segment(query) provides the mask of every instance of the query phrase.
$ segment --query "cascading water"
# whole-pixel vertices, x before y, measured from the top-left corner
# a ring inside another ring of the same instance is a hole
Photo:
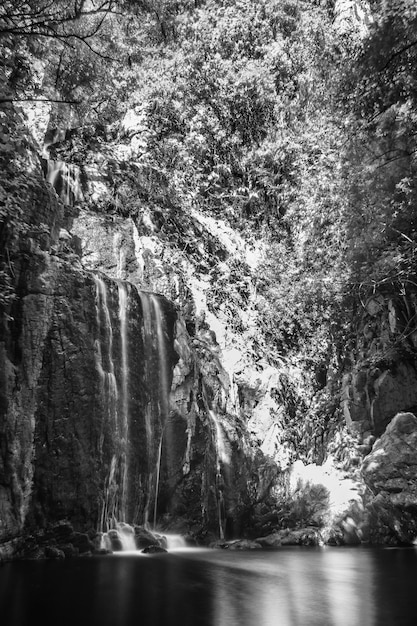
[[[160,304],[155,295],[151,295],[151,300],[153,307],[155,320],[157,341],[159,384],[159,405],[160,419],[162,426],[158,451],[156,470],[156,479],[154,507],[153,526],[155,529],[156,525],[157,510],[161,466],[162,448],[165,424],[168,416],[169,408],[169,394],[168,373],[166,352],[165,345],[165,340],[163,328],[163,318]]]
[[[218,519],[219,533],[220,539],[224,539],[224,505],[223,486],[224,482],[222,472],[222,468],[230,464],[230,454],[223,431],[222,427],[214,411],[207,409],[207,411],[213,426],[214,434],[213,440],[214,440],[216,455],[216,480],[215,478],[217,503]]]
[[[96,289],[95,305],[96,311],[97,337],[95,341],[95,354],[96,368],[99,374],[101,382],[100,392],[106,412],[106,419],[102,425],[100,440],[100,453],[103,446],[105,421],[109,423],[113,428],[117,428],[117,413],[118,391],[113,358],[113,331],[108,303],[107,287],[103,279],[96,274],[94,278]],[[114,481],[116,472],[117,457],[113,455],[105,487],[105,491],[100,524],[102,530],[110,518],[115,520],[117,513],[117,486]]]
[[[138,291],[142,303],[145,357],[145,375],[149,389],[156,388],[157,394],[151,394],[145,412],[149,473],[149,495],[145,511],[145,525],[149,525],[151,499],[153,493],[153,528],[156,523],[162,449],[162,443],[164,432],[164,428],[169,411],[169,381],[163,322],[163,316],[158,298],[154,294]]]
[[[48,131],[49,138],[45,141],[42,154],[45,166],[44,171],[45,178],[55,190],[63,203],[68,206],[73,206],[75,202],[83,199],[83,195],[80,182],[80,169],[77,165],[63,161],[51,159],[50,154],[51,147],[65,141],[67,134],[67,130],[60,130],[56,129],[51,135]]]
[[[159,405],[161,421],[164,423],[168,415],[169,409],[169,393],[168,370],[168,364],[166,352],[164,331],[163,328],[163,316],[159,300],[155,295],[151,294],[150,298],[153,306],[157,340],[158,365],[159,381]]]
[[[230,454],[226,442],[222,427],[216,415],[213,411],[209,409],[208,413],[212,422],[214,426],[215,434],[215,441],[217,464],[217,468],[220,472],[220,461],[224,464],[230,464]]]
[[[170,431],[166,428],[169,412],[170,373],[167,350],[166,323],[159,296],[134,289],[124,281],[110,282],[103,276],[97,274],[94,278],[95,283],[96,329],[95,352],[96,366],[100,379],[100,405],[105,411],[99,442],[101,458],[108,466],[104,479],[104,491],[99,531],[115,532],[119,523],[143,524],[155,528],[157,519],[162,460],[165,456],[165,440]],[[135,318],[129,319],[129,310],[132,314],[138,311],[140,305],[143,314],[138,318],[142,323],[138,326]],[[135,349],[135,345],[143,347],[139,350]]]
[[[79,169],[76,165],[66,163],[62,161],[56,161],[48,159],[46,160],[47,168],[45,178],[52,186],[64,204],[71,206],[78,200],[82,199],[82,195],[80,181],[80,174]]]
[[[164,533],[165,541],[166,539],[167,550],[170,551],[179,549],[180,550],[187,548],[187,544],[183,536],[178,534],[168,534]]]
[[[136,551],[137,549],[135,538],[135,532],[133,527],[129,524],[122,522],[116,522],[110,531],[101,534],[100,549],[108,551],[113,551],[116,547],[116,551]]]
[[[122,460],[122,474],[121,513],[122,520],[126,519],[126,505],[128,490],[128,462],[129,424],[128,387],[128,378],[129,374],[128,365],[127,319],[127,306],[128,298],[127,287],[123,282],[118,282],[118,289],[119,315],[120,327],[121,349],[121,400],[120,404],[121,416],[121,431],[120,435],[121,441],[123,459]]]
[[[102,530],[115,520],[125,520],[128,485],[128,379],[127,315],[127,286],[123,283],[118,283],[118,315],[120,340],[121,362],[117,378],[115,365],[114,348],[115,331],[110,309],[108,289],[104,280],[100,276],[94,275],[96,290],[96,320],[98,337],[95,341],[95,350],[96,368],[99,374],[101,382],[101,399],[106,411],[106,419],[102,426],[100,441],[100,451],[103,446],[105,428],[115,432],[117,445],[113,454],[106,480],[100,524]]]

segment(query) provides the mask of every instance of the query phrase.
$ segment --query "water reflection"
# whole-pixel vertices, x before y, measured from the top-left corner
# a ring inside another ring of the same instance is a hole
[[[368,552],[319,549],[309,550],[283,550],[276,553],[247,555],[231,570],[223,566],[218,572],[214,572],[212,583],[215,588],[215,615],[213,623],[217,626],[252,626],[256,624],[264,626],[288,626],[312,624],[346,626],[374,624],[374,609],[370,601],[372,581],[371,558]]]
[[[413,549],[394,550],[355,548],[284,548],[277,551],[234,552],[203,550],[184,550],[169,554],[97,557],[60,562],[53,561],[12,563],[0,566],[0,623],[4,626],[23,626],[40,622],[45,626],[95,626],[231,626],[372,626],[413,625],[417,623],[417,596],[414,592],[417,569],[417,552]]]

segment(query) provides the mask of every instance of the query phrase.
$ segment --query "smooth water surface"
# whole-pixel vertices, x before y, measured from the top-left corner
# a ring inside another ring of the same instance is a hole
[[[33,561],[8,563],[0,566],[0,626],[37,624],[60,626],[169,626],[401,626],[417,624],[417,550],[413,549],[326,548],[284,548],[274,551],[176,550],[170,553],[149,555],[119,553],[112,555],[62,561]]]

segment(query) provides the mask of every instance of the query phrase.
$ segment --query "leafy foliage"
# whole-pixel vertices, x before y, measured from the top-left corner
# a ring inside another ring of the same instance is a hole
[[[306,414],[313,436],[334,418],[337,383],[332,387],[330,372],[341,374],[352,343],[357,313],[368,296],[377,291],[394,299],[414,294],[417,287],[415,271],[416,224],[417,50],[417,10],[413,0],[371,1],[373,20],[367,35],[361,38],[334,28],[333,2],[282,0],[179,0],[103,0],[95,5],[85,2],[5,2],[0,10],[0,42],[6,81],[0,100],[55,99],[50,125],[80,127],[58,156],[83,166],[98,151],[112,188],[99,210],[138,217],[144,205],[153,211],[156,223],[169,234],[172,224],[188,234],[193,210],[233,226],[249,244],[261,238],[268,249],[255,277],[243,263],[231,263],[227,273],[207,262],[215,287],[207,300],[214,311],[228,295],[230,325],[239,333],[248,333],[233,307],[254,311],[265,356],[273,364],[283,359],[301,372],[302,383],[293,389],[290,416],[298,445],[303,437],[301,425]]]

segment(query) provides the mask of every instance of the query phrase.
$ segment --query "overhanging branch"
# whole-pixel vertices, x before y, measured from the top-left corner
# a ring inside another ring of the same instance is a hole
[[[0,104],[4,103],[21,102],[43,102],[47,103],[49,102],[53,103],[72,104],[80,104],[83,102],[80,100],[67,100],[63,99],[41,98],[0,98]]]

